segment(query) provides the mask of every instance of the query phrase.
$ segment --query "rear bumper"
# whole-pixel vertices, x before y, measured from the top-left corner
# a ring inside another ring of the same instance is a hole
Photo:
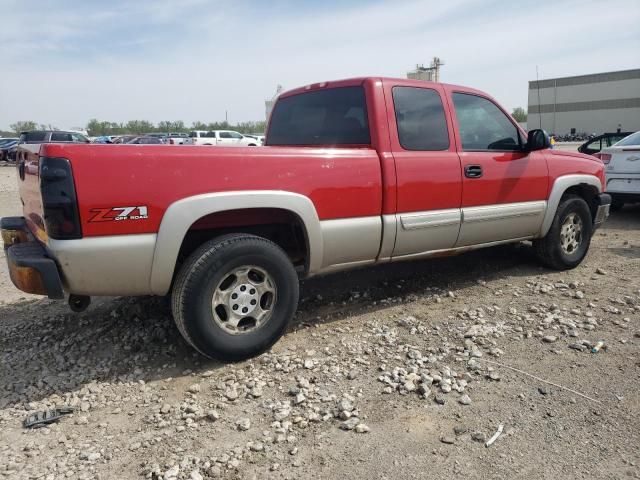
[[[23,292],[47,296],[53,299],[61,299],[65,297],[60,274],[56,262],[48,256],[43,246],[30,235],[23,217],[5,217],[0,220],[0,231],[2,235],[10,277],[14,285]]]
[[[635,196],[640,195],[640,173],[620,173],[610,172],[606,174],[606,192],[612,194],[623,194]]]
[[[608,217],[610,212],[611,200],[611,195],[604,193],[598,195],[597,200],[597,206],[594,217],[594,229],[602,225]]]

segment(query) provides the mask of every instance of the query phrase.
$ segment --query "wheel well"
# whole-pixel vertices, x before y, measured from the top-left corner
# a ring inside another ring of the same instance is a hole
[[[294,213],[285,209],[269,208],[253,208],[217,212],[201,217],[192,224],[186,233],[180,248],[175,273],[181,264],[202,244],[214,238],[231,233],[245,233],[267,238],[281,247],[287,254],[295,267],[303,273],[308,270],[309,248],[306,230],[303,221]]]
[[[597,198],[599,192],[595,186],[588,184],[580,184],[569,187],[563,194],[563,198],[569,195],[576,195],[584,199],[587,203],[589,207],[591,212],[592,218],[595,218],[596,212],[598,207]]]

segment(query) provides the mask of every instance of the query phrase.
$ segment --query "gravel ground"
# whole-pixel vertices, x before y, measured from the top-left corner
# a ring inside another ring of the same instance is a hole
[[[452,258],[383,266],[309,280],[303,283],[300,310],[288,333],[268,354],[237,364],[218,364],[193,353],[183,342],[171,320],[165,298],[102,298],[82,314],[71,314],[63,303],[22,294],[11,288],[3,258],[0,262],[0,478],[49,479],[369,478],[384,479],[445,478],[640,478],[640,207],[625,208],[596,233],[587,260],[574,271],[556,273],[537,266],[527,245],[498,247]],[[57,405],[73,405],[77,410],[47,428],[24,430],[22,420],[31,412]],[[19,213],[14,169],[0,167],[0,216]],[[489,448],[484,445],[501,424],[504,432]],[[605,346],[596,354],[589,350],[600,340]]]

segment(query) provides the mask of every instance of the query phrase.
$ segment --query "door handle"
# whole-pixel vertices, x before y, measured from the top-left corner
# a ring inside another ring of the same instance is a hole
[[[483,173],[482,168],[480,165],[466,165],[464,169],[465,175],[465,177],[470,178],[478,178],[482,177]]]

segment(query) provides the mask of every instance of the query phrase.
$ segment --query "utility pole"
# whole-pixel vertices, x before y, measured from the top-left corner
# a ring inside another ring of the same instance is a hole
[[[537,88],[538,106],[539,124],[539,128],[542,129],[542,113],[540,95],[540,83],[538,69],[538,65],[536,65],[536,82]]]

